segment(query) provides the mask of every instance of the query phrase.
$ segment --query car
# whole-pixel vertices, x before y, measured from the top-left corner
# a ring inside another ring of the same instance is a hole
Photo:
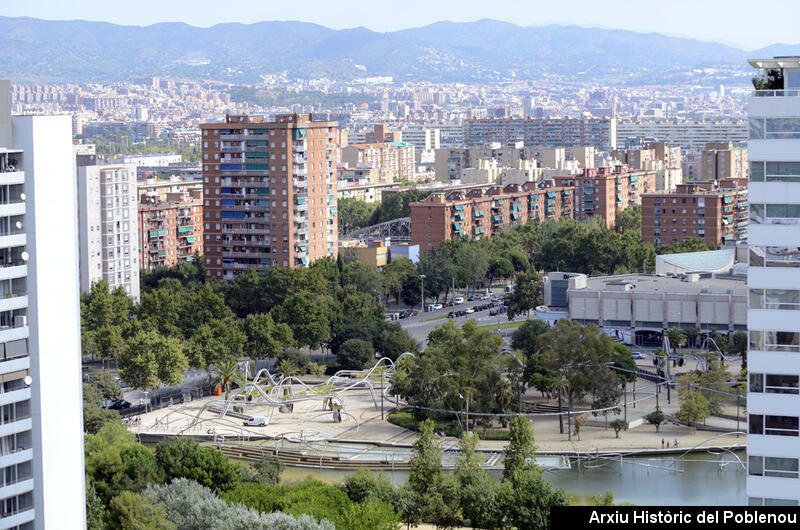
[[[478,299],[477,296],[478,295],[470,295],[467,300],[470,301],[474,301]]]
[[[471,314],[475,312],[474,308],[468,308],[465,310],[465,314]]]
[[[457,316],[465,316],[467,314],[465,310],[461,310],[457,311]]]
[[[462,297],[456,297],[454,300],[454,305],[464,304],[464,298]]]
[[[416,310],[413,310],[409,312],[408,316],[411,317],[416,316],[420,313]]]
[[[443,302],[442,305],[444,307],[451,307],[453,304],[449,302]]]
[[[499,313],[498,309],[491,309],[489,313],[490,316],[495,316],[499,314]]]
[[[447,316],[451,319],[455,317],[456,316],[456,312],[452,311],[450,312],[449,312]]]
[[[433,304],[433,310],[438,310],[443,309],[443,305],[441,304]]]
[[[510,306],[510,301],[508,300],[504,300],[503,302],[503,306],[506,307]]]
[[[639,351],[635,351],[633,352],[632,353],[632,357],[635,359],[645,359],[645,354]]]
[[[501,304],[500,303],[499,301],[492,301],[490,305],[492,306],[490,307],[497,307]]]
[[[246,426],[267,426],[267,418],[263,416],[255,416],[244,420],[243,425]]]
[[[108,408],[108,409],[113,410],[125,410],[130,408],[131,407],[131,403],[125,400],[120,400],[112,403]]]
[[[501,314],[503,314],[507,312],[507,307],[505,306],[501,306],[498,308],[498,312]]]

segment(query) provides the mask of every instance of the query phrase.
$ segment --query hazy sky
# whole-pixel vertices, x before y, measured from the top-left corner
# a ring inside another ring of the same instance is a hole
[[[793,44],[800,43],[800,32],[797,21],[800,17],[800,0],[485,0],[250,0],[2,0],[0,15],[60,19],[102,20],[119,24],[145,25],[157,22],[181,21],[198,26],[209,26],[222,22],[251,23],[266,20],[300,20],[337,28],[363,26],[376,31],[388,31],[424,25],[441,20],[466,21],[488,18],[503,20],[526,26],[552,24],[574,24],[582,26],[625,29],[643,32],[654,32],[721,42],[749,50],[780,42]]]

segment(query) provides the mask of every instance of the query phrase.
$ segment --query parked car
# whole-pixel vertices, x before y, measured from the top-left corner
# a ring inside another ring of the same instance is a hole
[[[411,317],[416,316],[420,313],[416,310],[413,310],[409,312],[408,316]]]
[[[131,407],[131,403],[125,400],[120,400],[112,403],[108,408],[112,410],[125,410],[130,408]]]
[[[262,416],[255,416],[248,419],[244,420],[243,425],[246,426],[267,426],[267,421],[266,417]]]
[[[645,359],[645,354],[639,351],[635,351],[633,352],[632,353],[632,357],[635,359]]]
[[[491,309],[489,313],[490,316],[494,316],[499,314],[499,311],[496,309]]]
[[[456,316],[456,312],[452,311],[447,314],[448,318],[452,319]]]
[[[434,310],[438,310],[443,309],[443,306],[444,305],[436,303],[438,304],[433,304],[433,308]]]
[[[465,314],[471,314],[475,312],[476,311],[472,308],[468,308],[465,310]]]
[[[464,298],[462,297],[457,297],[454,300],[454,304],[456,305],[465,303],[464,302]]]

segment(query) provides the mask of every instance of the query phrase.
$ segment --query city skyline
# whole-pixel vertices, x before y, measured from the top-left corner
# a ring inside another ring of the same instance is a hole
[[[470,22],[488,18],[527,27],[556,25],[625,30],[641,33],[658,33],[669,36],[721,43],[748,51],[755,50],[774,44],[798,44],[792,16],[770,17],[775,7],[790,16],[792,10],[800,14],[800,7],[789,7],[784,0],[765,0],[763,8],[747,17],[737,16],[747,5],[741,0],[695,2],[680,0],[670,3],[670,10],[662,10],[657,18],[652,16],[652,4],[615,0],[600,5],[588,0],[570,0],[568,10],[564,4],[523,3],[512,0],[502,0],[494,5],[494,12],[486,14],[485,4],[476,1],[427,3],[419,0],[411,0],[405,4],[406,9],[388,13],[362,1],[347,1],[345,6],[313,0],[301,4],[264,4],[248,0],[233,0],[221,13],[210,0],[200,0],[191,4],[183,0],[165,4],[149,0],[137,3],[136,8],[105,3],[95,0],[58,2],[44,0],[5,7],[3,15],[14,17],[32,17],[50,20],[84,20],[109,22],[117,24],[145,26],[165,22],[183,22],[193,26],[206,27],[228,22],[249,24],[265,21],[297,21],[313,23],[334,29],[365,27],[375,32],[387,32],[418,27],[442,21]],[[707,20],[716,20],[716,24],[708,24]]]

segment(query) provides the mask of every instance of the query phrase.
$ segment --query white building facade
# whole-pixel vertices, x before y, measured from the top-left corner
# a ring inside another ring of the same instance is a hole
[[[0,426],[0,529],[81,529],[85,527],[84,475],[82,417],[80,328],[78,278],[76,181],[71,139],[72,122],[70,116],[10,116],[8,81],[0,81],[0,249]]]
[[[139,282],[138,235],[136,166],[119,164],[77,167],[79,212],[80,267],[80,286],[82,291],[88,291],[92,284],[100,280],[106,280],[112,290],[119,287],[137,300],[139,296]]]
[[[749,380],[747,406],[749,418],[747,496],[750,505],[797,505],[800,498],[800,296],[800,57],[751,60],[750,65],[765,71],[781,72],[780,79],[771,81],[769,90],[757,90],[748,102],[750,136],[749,145],[750,172],[749,193],[750,206],[748,286],[749,290],[748,326],[749,340],[748,365]]]

